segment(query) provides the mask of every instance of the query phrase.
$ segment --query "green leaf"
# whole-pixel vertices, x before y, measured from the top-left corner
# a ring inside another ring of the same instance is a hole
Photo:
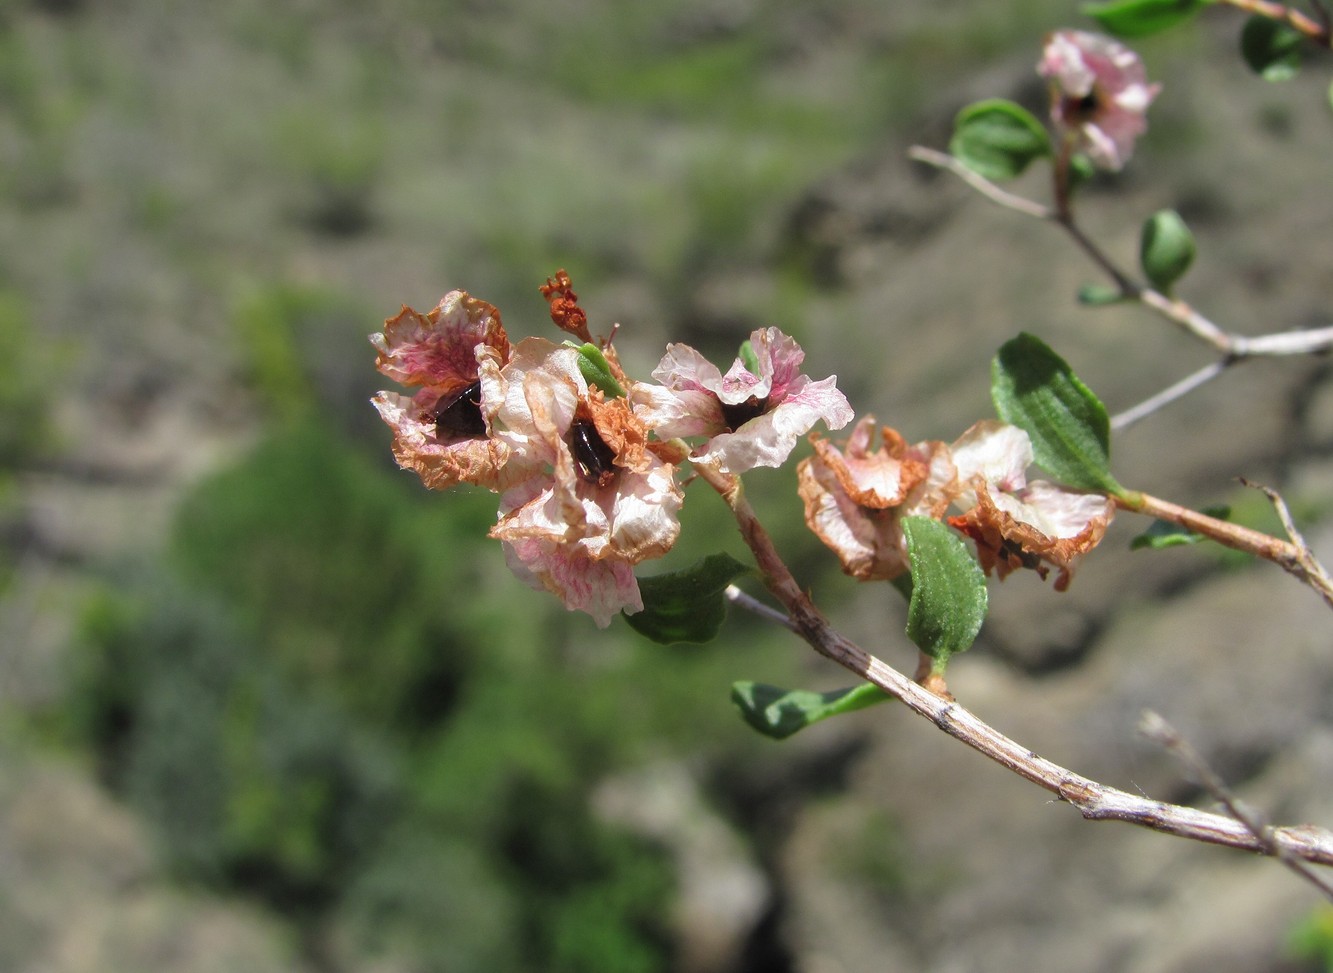
[[[1146,531],[1132,539],[1130,546],[1131,550],[1146,548],[1155,550],[1194,544],[1209,539],[1203,535],[1180,525],[1160,520],[1155,520]],[[1220,520],[1229,520],[1231,513],[1230,506],[1205,507],[1201,512]]]
[[[1241,54],[1248,66],[1265,80],[1271,82],[1287,81],[1295,77],[1301,65],[1301,47],[1304,41],[1303,35],[1288,24],[1255,14],[1247,20],[1241,33],[1240,42]]]
[[[564,344],[569,347],[576,347],[579,353],[578,364],[581,373],[588,384],[599,389],[609,397],[623,397],[626,393],[614,376],[603,353],[596,345],[589,343],[578,345],[568,341]]]
[[[1061,483],[1078,489],[1093,490],[1121,496],[1126,493],[1109,472],[1109,419],[1105,407],[1057,354],[1037,337],[1024,333],[1002,345],[992,365],[992,400],[1001,419],[1026,431],[1032,441],[1036,462]]]
[[[754,375],[758,376],[760,372],[760,365],[758,357],[751,342],[747,339],[741,345],[739,351],[739,357],[747,371]]]
[[[1016,177],[1035,159],[1050,153],[1050,138],[1048,132],[1033,115],[1015,103],[1000,98],[975,103],[961,110],[955,120],[955,128],[949,147],[951,154],[977,173],[990,180],[998,181]]]
[[[1145,274],[1155,287],[1164,293],[1169,293],[1174,284],[1187,272],[1194,258],[1196,250],[1193,235],[1179,215],[1172,210],[1164,210],[1156,213],[1144,222],[1141,233],[1140,252],[1140,261]]]
[[[1080,287],[1077,296],[1079,303],[1092,307],[1106,306],[1126,301],[1127,297],[1119,288],[1102,284],[1088,284]]]
[[[1081,10],[1084,14],[1096,20],[1101,27],[1111,33],[1124,37],[1138,37],[1157,33],[1190,19],[1213,0],[1109,0],[1109,2],[1083,4]]]
[[[715,638],[726,615],[725,589],[732,580],[751,569],[728,554],[720,553],[705,557],[687,569],[638,580],[644,607],[642,611],[624,616],[629,625],[641,634],[660,644],[684,642],[703,643]]]
[[[826,718],[864,708],[893,698],[869,683],[822,693],[805,690],[791,690],[749,681],[733,683],[731,697],[747,723],[759,732],[774,739],[783,739],[803,728]]]
[[[972,644],[986,616],[988,601],[985,577],[979,565],[959,535],[941,522],[927,517],[908,516],[901,523],[907,546],[913,584],[906,633],[919,649],[934,660],[934,671],[942,674],[951,655],[967,650]]]

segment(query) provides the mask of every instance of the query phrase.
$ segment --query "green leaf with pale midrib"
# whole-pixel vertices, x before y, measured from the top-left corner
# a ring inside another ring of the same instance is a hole
[[[1056,353],[1036,337],[1024,332],[1001,347],[992,365],[992,396],[999,418],[1026,431],[1032,442],[1036,463],[1064,485],[1122,496],[1126,493],[1109,472],[1109,418],[1103,404]]]

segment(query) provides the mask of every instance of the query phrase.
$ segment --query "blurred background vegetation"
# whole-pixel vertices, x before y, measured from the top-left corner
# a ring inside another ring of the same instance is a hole
[[[680,961],[672,911],[678,877],[668,843],[594,812],[596,787],[633,769],[681,760],[701,769],[706,801],[761,864],[787,801],[819,793],[820,773],[764,779],[774,759],[725,702],[730,681],[809,682],[799,649],[745,617],[731,620],[722,650],[650,646],[621,625],[604,632],[515,583],[484,534],[495,513],[489,494],[430,495],[391,465],[387,433],[366,401],[381,386],[365,336],[404,302],[425,310],[453,286],[500,305],[513,336],[543,331],[542,279],[567,266],[598,331],[623,322],[618,344],[630,367],[646,372],[667,336],[728,357],[750,328],[772,322],[830,349],[806,324],[815,301],[837,320],[850,319],[807,252],[783,243],[792,201],[808,184],[920,121],[927,102],[961,72],[983,73],[1071,14],[1065,2],[888,4],[863,0],[673,0],[651,4],[445,0],[176,3],[171,0],[4,0],[0,5],[0,553],[5,651],[0,748],[10,770],[37,759],[88,771],[151,830],[155,882],[250,904],[277,922],[272,938],[290,968],[341,971],[664,971]],[[786,548],[812,581],[830,569],[797,527],[789,482],[760,473],[754,484]],[[692,495],[680,565],[721,545],[742,556],[720,505]],[[879,852],[855,863],[889,894],[902,877],[892,820],[877,815],[864,836]],[[43,921],[0,896],[0,936],[19,965]],[[761,920],[732,970],[788,969],[781,944]],[[743,315],[713,314],[698,281],[736,267]],[[828,355],[811,366],[820,376],[843,366]],[[164,959],[155,969],[206,968]]]

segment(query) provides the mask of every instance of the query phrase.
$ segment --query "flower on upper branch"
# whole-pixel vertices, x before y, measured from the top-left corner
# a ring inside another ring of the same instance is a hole
[[[497,308],[458,289],[446,294],[435,308],[424,315],[404,305],[399,314],[385,321],[383,332],[369,336],[378,353],[376,367],[383,374],[409,387],[421,387],[412,397],[384,390],[371,399],[383,419],[393,430],[393,452],[399,466],[416,472],[429,489],[444,489],[466,482],[500,490],[516,480],[523,471],[520,464],[512,464],[508,446],[491,438],[481,404],[479,361],[502,363],[508,360],[511,349]]]
[[[879,426],[880,445],[873,449],[877,424],[873,415],[861,418],[841,448],[815,435],[810,436],[816,452],[798,465],[799,494],[804,499],[806,524],[839,558],[846,573],[861,580],[894,579],[910,568],[900,518],[917,514],[939,519],[946,511],[955,492],[956,472],[947,445],[941,442],[922,442],[910,447],[899,433],[888,427]]]
[[[1017,568],[1034,569],[1044,580],[1050,564],[1059,570],[1054,589],[1065,591],[1071,579],[1074,561],[1099,543],[1114,514],[1114,503],[1104,495],[1071,491],[1045,481],[1027,482],[1026,471],[1034,459],[1030,439],[1025,431],[992,419],[973,424],[950,448],[957,472],[959,491],[954,503],[965,513],[948,519],[949,524],[975,540],[981,565],[988,575],[993,568],[1001,579]]]
[[[1162,86],[1147,83],[1143,64],[1136,53],[1113,39],[1073,29],[1048,34],[1037,71],[1050,82],[1052,103],[1051,116],[1056,128],[1074,140],[1076,150],[1085,152],[1096,166],[1113,171],[1121,169],[1132,153],[1135,139],[1146,131],[1145,113]]]
[[[655,454],[647,426],[623,397],[606,398],[600,390],[589,387],[580,370],[577,349],[533,337],[518,344],[503,369],[495,359],[481,365],[483,410],[497,440],[525,463],[540,470],[503,494],[499,520],[490,535],[505,542],[507,560],[516,573],[531,585],[557,594],[569,608],[586,611],[604,628],[616,611],[641,611],[642,602],[631,566],[643,560],[662,556],[674,544],[680,528],[677,515],[683,496],[674,481],[674,467]]]
[[[708,436],[708,440],[691,455],[695,463],[709,463],[726,473],[741,473],[759,466],[778,467],[787,459],[799,438],[822,419],[831,430],[844,427],[854,416],[845,396],[836,388],[836,376],[814,381],[799,371],[805,354],[794,340],[775,327],[753,331],[749,340],[749,363],[739,356],[725,375],[692,347],[672,343],[652,375],[661,385],[635,383],[629,394],[637,412],[662,438]]]

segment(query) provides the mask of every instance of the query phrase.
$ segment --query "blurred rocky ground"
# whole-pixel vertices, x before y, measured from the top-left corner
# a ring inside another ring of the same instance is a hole
[[[97,70],[122,101],[146,89],[167,119],[113,131],[116,115],[94,100],[69,131],[90,135],[97,158],[70,136],[47,198],[6,208],[7,277],[30,295],[45,360],[50,443],[14,472],[5,525],[10,575],[0,603],[0,873],[0,968],[21,972],[303,970],[312,955],[256,906],[173,882],[146,825],[102,789],[85,762],[52,749],[20,716],[58,702],[68,673],[66,654],[91,573],[152,552],[187,486],[239,453],[262,423],[266,379],[200,281],[230,300],[273,264],[290,280],[351,290],[372,314],[321,346],[317,393],[355,410],[374,381],[361,336],[402,300],[422,306],[475,271],[496,289],[473,291],[496,301],[579,232],[568,213],[534,229],[533,254],[489,226],[561,194],[560,174],[582,170],[578,199],[598,241],[582,293],[590,310],[626,325],[624,353],[645,369],[661,336],[724,345],[771,321],[800,334],[813,373],[837,372],[853,403],[915,438],[952,438],[988,411],[988,363],[997,345],[1022,329],[1043,336],[1117,412],[1205,364],[1210,353],[1166,323],[1132,307],[1081,309],[1073,295],[1097,273],[1054,229],[997,208],[947,176],[906,161],[909,144],[945,145],[953,112],[972,99],[998,94],[1038,107],[1036,37],[937,71],[890,127],[779,183],[782,193],[736,216],[751,221],[724,251],[682,254],[663,272],[641,226],[620,260],[609,258],[625,208],[590,212],[590,200],[642,191],[619,177],[640,158],[652,178],[674,179],[669,153],[694,151],[716,131],[620,104],[534,95],[521,71],[422,77],[428,92],[489,85],[497,106],[518,106],[520,133],[489,134],[495,118],[476,107],[443,122],[469,134],[437,136],[450,154],[468,147],[510,155],[573,130],[581,150],[532,163],[522,205],[490,185],[505,204],[445,250],[421,242],[451,217],[475,170],[459,165],[442,189],[421,169],[377,188],[362,224],[309,237],[287,186],[265,184],[236,149],[211,169],[188,142],[210,127],[204,93],[192,102],[155,87],[195,70],[205,87],[251,73],[214,106],[224,130],[245,143],[245,92],[281,83],[281,72],[226,55],[150,4],[120,4],[141,26],[112,25],[97,5],[9,4],[10,58],[39,58],[78,40],[107,38]],[[667,846],[679,866],[681,969],[823,973],[869,970],[1210,973],[1302,970],[1284,944],[1317,897],[1276,863],[1113,824],[1093,824],[906,714],[887,707],[814,728],[745,767],[675,759],[606,781],[592,799],[598,813]],[[1333,630],[1319,598],[1270,565],[1243,564],[1201,548],[1129,552],[1128,541],[1145,526],[1123,516],[1064,596],[1026,575],[992,586],[992,612],[976,650],[950,667],[950,686],[965,705],[1036,752],[1106,783],[1164,799],[1209,804],[1176,764],[1134,734],[1140,711],[1151,707],[1175,723],[1249,803],[1277,822],[1333,824]],[[1218,15],[1190,35],[1145,44],[1150,74],[1165,84],[1140,154],[1124,174],[1092,186],[1081,203],[1090,232],[1130,266],[1143,216],[1176,207],[1199,236],[1200,256],[1180,292],[1224,327],[1248,334],[1329,323],[1333,273],[1320,247],[1332,223],[1326,62],[1281,88],[1256,81],[1232,51],[1239,20]],[[1193,506],[1227,502],[1249,517],[1264,505],[1234,482],[1240,475],[1281,489],[1308,526],[1315,550],[1333,562],[1333,384],[1325,359],[1250,362],[1115,438],[1114,470],[1122,483]],[[743,2],[687,5],[675,42],[743,32],[773,13],[790,67],[766,66],[765,84],[815,84],[861,44],[889,59],[926,24],[944,52],[978,7],[960,2],[883,15],[850,3],[829,14]],[[901,611],[876,590],[853,593],[812,560],[795,565],[849,635],[906,668]],[[382,28],[400,61],[383,84],[411,84],[412,58],[449,60],[449,34]],[[207,238],[181,272],[159,262],[193,227]],[[425,153],[420,100],[402,121],[406,152]],[[129,76],[116,57],[157,56],[163,75]],[[118,198],[97,167],[118,167],[141,197]],[[162,221],[152,236],[115,234],[120,220]],[[38,267],[57,258],[74,283],[61,292]],[[324,968],[378,970],[334,949]],[[811,659],[810,684],[840,685],[839,675]],[[477,270],[502,246],[513,272]],[[320,79],[322,51],[315,43],[305,76]],[[1043,199],[1041,172],[1015,187]],[[511,42],[526,55],[535,41],[516,28]],[[591,17],[594,5],[570,4],[569,17]],[[273,207],[288,221],[264,236]],[[560,172],[535,186],[545,163]]]

